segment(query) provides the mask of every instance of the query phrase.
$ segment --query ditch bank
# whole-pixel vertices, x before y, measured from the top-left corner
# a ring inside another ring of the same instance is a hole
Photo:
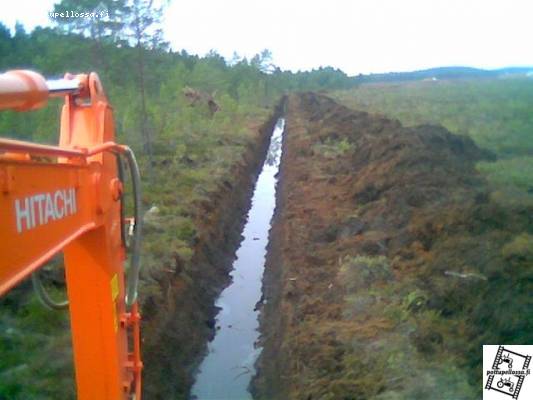
[[[220,182],[216,192],[209,196],[209,200],[198,204],[194,211],[194,224],[197,232],[192,259],[188,263],[176,256],[174,264],[162,269],[158,275],[150,277],[151,284],[157,286],[156,290],[144,291],[151,293],[142,298],[143,328],[143,359],[144,363],[143,380],[144,396],[149,399],[187,399],[193,380],[193,376],[207,348],[207,342],[214,337],[216,308],[215,301],[225,286],[229,285],[231,268],[237,247],[241,240],[241,232],[250,203],[254,185],[266,155],[271,133],[283,107],[283,100],[267,121],[253,130],[257,132],[257,140],[247,148],[240,162],[235,164],[225,180]]]
[[[475,162],[494,158],[487,152],[480,149],[468,138],[454,135],[439,126],[402,127],[398,121],[348,109],[321,95],[306,93],[289,96],[276,206],[263,281],[264,296],[260,321],[262,351],[253,383],[254,398],[276,400],[434,398],[436,392],[442,398],[476,399],[481,395],[482,343],[528,343],[532,341],[532,319],[524,315],[524,307],[530,310],[533,268],[533,252],[528,248],[533,232],[533,208],[522,206],[503,205],[497,199],[502,194],[490,187],[475,169]]]

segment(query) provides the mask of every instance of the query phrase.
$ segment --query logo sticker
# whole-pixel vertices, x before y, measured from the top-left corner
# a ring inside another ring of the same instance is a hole
[[[531,373],[530,369],[531,355],[533,352],[533,346],[525,345],[484,345],[483,350],[484,378],[483,400],[528,399],[533,398],[533,378],[529,377]]]
[[[16,199],[14,203],[17,232],[21,233],[35,228],[64,218],[77,213],[76,189],[72,188],[67,188],[50,192],[40,193],[20,199]]]

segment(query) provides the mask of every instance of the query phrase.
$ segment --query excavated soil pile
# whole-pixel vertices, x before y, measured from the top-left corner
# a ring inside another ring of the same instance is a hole
[[[468,138],[457,136],[438,126],[402,127],[398,121],[348,109],[321,95],[307,93],[289,97],[277,208],[273,226],[265,276],[261,326],[263,350],[253,388],[257,399],[471,399],[480,398],[482,343],[527,343],[532,341],[531,302],[533,253],[527,247],[533,229],[532,208],[504,208],[493,201],[493,194],[475,168],[476,161],[490,159],[491,155],[480,149]]]

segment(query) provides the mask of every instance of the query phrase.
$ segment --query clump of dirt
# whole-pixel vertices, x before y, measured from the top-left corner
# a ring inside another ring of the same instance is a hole
[[[436,392],[444,398],[480,398],[482,343],[527,343],[533,339],[532,322],[519,308],[530,303],[532,260],[525,249],[533,231],[533,210],[525,207],[504,209],[494,201],[486,182],[474,169],[476,162],[494,157],[478,147],[469,138],[455,135],[440,126],[425,125],[411,128],[403,127],[398,121],[348,109],[321,95],[306,93],[289,97],[284,149],[280,170],[280,186],[265,275],[261,326],[263,350],[253,384],[255,397],[267,399],[374,399],[433,398]]]
[[[216,308],[214,304],[221,291],[230,281],[230,272],[251,198],[254,184],[267,151],[269,138],[281,110],[277,108],[267,122],[255,128],[257,139],[246,151],[241,161],[235,164],[227,179],[220,182],[217,191],[210,196],[209,201],[205,201],[193,208],[196,235],[193,255],[191,261],[185,261],[176,255],[173,264],[164,266],[143,279],[143,352],[144,362],[143,383],[144,397],[151,399],[186,399],[193,382],[194,374],[206,349],[208,340],[214,338]]]

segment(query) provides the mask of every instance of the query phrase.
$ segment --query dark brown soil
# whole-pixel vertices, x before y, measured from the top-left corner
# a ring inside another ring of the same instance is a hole
[[[186,399],[193,381],[193,375],[206,349],[207,341],[214,336],[214,320],[217,310],[214,303],[221,291],[229,282],[229,274],[236,250],[241,238],[241,232],[249,206],[254,184],[265,156],[269,138],[281,110],[277,109],[270,120],[254,129],[257,133],[257,139],[254,145],[249,148],[241,162],[235,165],[232,172],[225,181],[220,182],[218,192],[207,202],[198,205],[194,223],[198,233],[191,264],[188,268],[187,280],[183,279],[183,261],[176,257],[175,264],[162,271],[155,283],[158,287],[151,296],[145,296],[143,306],[143,354],[145,367],[143,375],[144,399]]]
[[[468,138],[454,135],[439,126],[402,127],[398,121],[348,109],[321,95],[308,93],[289,96],[276,212],[265,273],[261,328],[264,348],[253,385],[255,396],[261,399],[383,399],[424,398],[468,399],[481,397],[481,344],[531,341],[531,319],[518,310],[530,301],[532,263],[531,254],[521,246],[520,238],[533,232],[533,209],[503,208],[492,200],[491,190],[474,168],[477,161],[491,158],[490,154],[480,149]],[[493,306],[489,301],[499,295],[499,299]]]

